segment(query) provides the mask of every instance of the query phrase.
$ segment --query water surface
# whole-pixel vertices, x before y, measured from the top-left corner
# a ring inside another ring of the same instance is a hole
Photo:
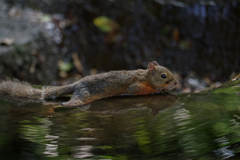
[[[0,147],[1,159],[91,159],[115,159],[119,160],[128,159],[161,159],[165,160],[178,159],[220,159],[237,158],[240,150],[240,96],[232,93],[240,88],[236,85],[227,89],[223,88],[214,91],[195,94],[177,94],[179,95],[165,94],[159,95],[114,97],[93,102],[91,104],[79,107],[61,107],[60,103],[68,99],[61,99],[58,101],[41,101],[18,99],[6,97],[0,101]]]

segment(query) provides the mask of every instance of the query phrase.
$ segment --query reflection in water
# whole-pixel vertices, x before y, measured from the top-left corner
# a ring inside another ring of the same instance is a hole
[[[167,109],[173,106],[176,102],[178,98],[177,96],[169,94],[165,94],[167,95],[160,95],[162,96],[156,95],[136,96],[116,97],[109,98],[102,101],[97,101],[93,102],[85,107],[82,107],[83,110],[93,112],[105,114],[118,114],[136,110],[146,110],[148,107],[151,111],[151,114],[155,117],[158,113]]]
[[[84,146],[79,146],[73,147],[72,152],[72,156],[75,158],[83,158],[92,157],[93,155],[93,154],[89,152],[92,150],[93,146],[87,145],[82,145]]]
[[[226,159],[230,157],[234,156],[234,152],[233,151],[228,149],[230,146],[226,146],[224,147],[223,147],[219,149],[214,151],[214,152],[218,157],[222,157],[222,159]]]
[[[57,152],[58,146],[58,141],[57,141],[59,137],[60,136],[47,135],[45,136],[46,140],[46,141],[50,141],[46,144],[46,150],[45,148],[44,154],[48,156],[46,157],[54,157],[58,156],[58,150]]]
[[[54,125],[53,124],[52,121],[49,120],[45,118],[34,118],[33,123],[39,123],[37,124],[32,124],[32,122],[30,121],[23,121],[19,122],[23,125],[21,125],[19,133],[21,133],[21,138],[29,141],[38,144],[38,147],[36,148],[37,152],[43,153],[47,157],[57,157],[58,155],[58,150],[57,152],[58,146],[58,140],[59,136],[57,136],[49,135],[50,130],[50,126]]]
[[[84,106],[76,107],[59,107],[60,102],[37,102],[31,101],[29,104],[22,101],[20,106],[16,101],[12,104],[6,102],[0,101],[0,112],[1,116],[0,135],[5,138],[0,138],[0,151],[5,159],[26,159],[31,156],[34,159],[49,157],[57,157],[57,159],[82,159],[86,158],[97,159],[160,159],[167,160],[175,158],[176,159],[198,158],[207,159],[225,159],[231,157],[236,156],[240,148],[240,114],[239,109],[240,99],[231,95],[227,95],[223,93],[199,93],[188,96],[182,94],[177,96],[169,94],[161,95],[135,96],[116,97],[100,100]],[[53,115],[52,118],[43,118],[49,114]]]
[[[184,108],[180,109],[176,110],[176,111],[173,116],[175,117],[172,119],[176,119],[177,123],[177,126],[184,126],[190,123],[191,123],[189,119],[190,119],[191,116],[189,115],[189,111]],[[184,129],[183,127],[182,129]]]

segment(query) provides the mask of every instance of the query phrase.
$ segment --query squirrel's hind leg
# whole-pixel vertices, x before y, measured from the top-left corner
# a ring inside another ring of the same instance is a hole
[[[69,101],[62,103],[63,106],[78,106],[86,104],[92,102],[90,99],[90,95],[87,89],[83,88],[79,90],[78,90],[73,93],[73,95]]]

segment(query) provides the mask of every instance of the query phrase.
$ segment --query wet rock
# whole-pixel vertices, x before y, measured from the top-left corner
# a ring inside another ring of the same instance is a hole
[[[33,83],[42,83],[49,84],[52,80],[56,78],[57,69],[57,65],[54,65],[60,57],[57,51],[56,45],[53,41],[53,37],[48,34],[49,30],[45,27],[47,23],[43,21],[44,14],[38,11],[35,11],[31,9],[22,9],[14,7],[9,8],[4,2],[0,1],[1,11],[0,40],[1,38],[0,53],[0,75],[1,77],[5,75],[11,77],[13,77]]]

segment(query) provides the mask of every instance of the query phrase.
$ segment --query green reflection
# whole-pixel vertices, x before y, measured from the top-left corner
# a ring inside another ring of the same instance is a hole
[[[150,136],[147,129],[145,117],[142,117],[134,119],[133,124],[136,124],[135,128],[136,130],[134,134],[135,137],[138,144],[139,148],[143,153],[148,154],[151,152],[150,147],[150,142],[151,144],[150,137]]]
[[[20,134],[21,132],[21,137],[30,141],[33,142],[41,144],[45,144],[46,142],[45,138],[46,134],[48,134],[50,129],[49,126],[52,125],[52,122],[47,119],[43,118],[39,118],[35,117],[33,121],[28,120],[24,120],[19,123],[22,123],[21,128],[19,132]]]
[[[49,136],[50,132],[50,126],[54,124],[49,120],[46,118],[39,118],[35,117],[31,120],[26,120],[20,121],[21,125],[21,126],[19,130],[20,136],[21,138],[30,142],[36,146],[36,147],[31,148],[31,152],[32,152],[35,154],[48,157],[54,157],[58,156],[57,148],[57,144],[50,144],[49,139],[50,137],[54,137],[53,136]]]
[[[0,143],[2,148],[12,147],[11,143],[19,139],[26,145],[27,151],[44,158],[52,157],[58,159],[146,159],[161,159],[165,160],[178,159],[224,159],[235,156],[240,150],[240,96],[232,92],[237,92],[238,84],[234,82],[215,90],[211,91],[194,94],[178,94],[177,96],[169,94],[161,95],[115,97],[97,101],[85,106],[77,107],[58,107],[52,110],[51,105],[42,104],[42,106],[26,105],[22,107],[12,106],[4,103],[5,109],[0,108],[1,116],[1,121],[9,125],[4,125],[0,126],[1,131],[8,130],[11,136],[7,137],[6,132],[1,132],[0,137]],[[43,118],[39,115],[45,115],[46,114],[42,111],[51,109],[52,118]],[[19,146],[19,153],[26,150],[23,146]],[[18,157],[24,157],[20,153]],[[31,118],[35,115],[36,118]]]

